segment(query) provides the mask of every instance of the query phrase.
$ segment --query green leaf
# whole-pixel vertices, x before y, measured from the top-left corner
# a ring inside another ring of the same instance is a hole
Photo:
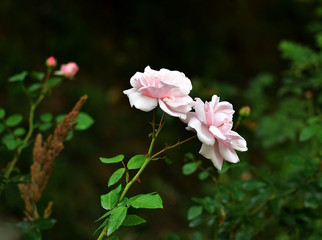
[[[108,222],[108,218],[106,218],[101,224],[94,232],[93,235],[95,235],[98,231],[102,229],[106,226]]]
[[[194,162],[189,162],[191,163],[187,163],[183,165],[182,170],[183,174],[186,175],[190,175],[196,171],[198,167],[198,163]]]
[[[5,109],[1,108],[0,109],[0,119],[3,119],[5,116]]]
[[[116,205],[119,206],[128,206],[129,205],[128,202],[129,201],[127,197],[125,197]]]
[[[177,235],[173,233],[168,233],[165,238],[165,240],[180,240],[180,237]]]
[[[305,207],[308,208],[316,209],[321,206],[321,194],[318,198],[318,196],[314,196],[313,194],[306,194],[304,204]]]
[[[112,186],[113,185],[119,181],[122,177],[125,171],[125,169],[123,168],[119,168],[121,169],[116,170],[111,176],[108,182],[108,187]]]
[[[24,234],[25,240],[42,240],[42,238],[41,233],[39,229],[33,229],[35,228],[28,230],[30,231],[24,232]]]
[[[316,34],[316,42],[318,46],[318,47],[322,48],[322,34],[320,33],[318,34]]]
[[[56,116],[55,120],[57,124],[61,123],[65,117],[67,115],[65,114],[61,114],[57,116]]]
[[[144,163],[147,158],[146,155],[136,155],[132,157],[127,164],[127,168],[130,169],[139,169]]]
[[[317,124],[314,125],[315,133],[315,134],[320,142],[322,143],[322,124],[317,123]]]
[[[203,240],[203,236],[201,232],[197,231],[198,232],[193,233],[189,240]],[[240,239],[239,239],[237,240],[242,240]]]
[[[6,121],[5,122],[7,126],[12,127],[17,126],[23,119],[22,115],[18,114],[14,114],[10,116],[6,119]]]
[[[50,129],[52,125],[50,124],[52,123],[43,123],[39,125],[39,130],[41,131],[45,131],[49,129],[49,127]],[[65,139],[68,140],[68,137]]]
[[[34,227],[38,228],[42,230],[44,230],[49,229],[53,227],[57,221],[55,219],[49,218],[38,218],[40,219],[36,219],[33,223]]]
[[[96,222],[100,221],[107,217],[111,214],[111,211],[109,211],[107,212],[101,216],[101,217],[94,221]]]
[[[52,114],[50,113],[45,113],[40,115],[40,120],[46,123],[51,122],[53,118]]]
[[[120,184],[118,187],[112,190],[108,193],[104,195],[101,195],[101,205],[104,209],[109,210],[113,209],[117,204],[119,200],[120,194],[122,187]]]
[[[222,174],[226,172],[230,169],[230,165],[229,165],[224,162],[220,171],[219,169],[218,172],[220,174]]]
[[[300,44],[288,41],[282,41],[279,46],[279,47],[282,52],[282,56],[287,59],[290,59],[297,66],[302,68],[307,66],[311,64],[315,64],[318,59],[317,55],[311,48],[304,46],[300,45]]]
[[[1,122],[0,125],[0,134],[5,128],[5,127]]]
[[[5,144],[8,149],[9,150],[13,150],[18,146],[20,145],[21,141],[16,139],[13,134],[7,134],[2,137],[2,143]]]
[[[14,131],[14,135],[17,136],[21,136],[25,134],[26,130],[25,129],[20,127],[20,128],[15,129]]]
[[[75,130],[79,130],[80,131],[88,129],[89,127],[93,125],[94,121],[92,117],[86,113],[82,112],[80,112],[78,116],[76,121],[77,125],[75,126]]]
[[[122,224],[122,226],[135,226],[146,222],[146,220],[136,215],[127,215]]]
[[[27,220],[20,222],[16,225],[22,230],[24,237],[24,239],[29,240],[40,240],[42,239],[40,230],[34,226],[33,222],[31,222]]]
[[[19,82],[24,81],[24,80],[28,74],[28,73],[27,71],[23,71],[23,72],[16,74],[9,78],[9,82]]]
[[[47,85],[50,89],[51,88],[55,86],[60,84],[62,80],[62,78],[60,77],[53,77],[49,78],[49,79],[47,83]]]
[[[114,157],[110,158],[108,158],[100,157],[100,161],[103,163],[109,164],[112,163],[116,163],[120,162],[124,159],[124,155],[121,154]]]
[[[31,77],[32,79],[40,81],[44,79],[45,75],[45,74],[44,72],[40,72],[35,71],[31,72]]]
[[[262,182],[263,181],[253,180],[248,180],[250,181],[245,181],[242,185],[243,189],[245,189],[247,191],[252,191],[257,189],[266,187],[266,183]]]
[[[122,207],[117,207],[111,211],[111,214],[109,218],[107,231],[107,235],[109,236],[119,228],[122,224],[127,214],[127,207],[121,206]]]
[[[40,83],[35,83],[29,86],[27,91],[30,93],[32,93],[40,89],[42,86]]]
[[[300,142],[308,140],[314,136],[315,134],[315,129],[310,126],[306,127],[301,131],[299,138],[299,141],[302,141]]]
[[[166,157],[164,160],[165,160],[166,164],[170,165],[174,163],[173,162],[170,158]]]
[[[147,194],[141,194],[133,197],[129,199],[129,204],[134,208],[145,208],[150,209],[163,208],[163,205],[161,197],[156,193],[151,193]]]
[[[203,220],[199,217],[200,218],[196,218],[192,220],[189,224],[189,227],[194,228],[192,227],[196,227],[200,225],[201,225],[202,221]]]
[[[209,172],[205,171],[201,172],[198,176],[198,177],[200,180],[204,180],[208,178],[209,176]]]
[[[202,206],[193,206],[189,208],[187,216],[187,219],[190,220],[194,219],[202,214],[203,209]]]

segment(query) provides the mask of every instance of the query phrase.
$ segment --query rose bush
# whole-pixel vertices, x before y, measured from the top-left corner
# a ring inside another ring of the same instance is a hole
[[[232,122],[234,110],[231,104],[225,101],[219,103],[219,96],[214,95],[210,102],[203,103],[200,98],[196,98],[195,101],[194,108],[195,112],[191,112],[187,114],[187,118],[185,121],[188,125],[187,130],[194,130],[197,134],[198,139],[203,143],[199,153],[205,157],[211,160],[216,168],[221,169],[222,165],[224,159],[230,162],[235,163],[239,161],[238,157],[235,150],[243,151],[247,151],[246,141],[239,134],[232,130],[233,122]]]
[[[181,72],[177,71],[172,71],[163,68],[158,71],[154,70],[147,66],[143,73],[139,72],[135,73],[131,78],[130,83],[133,88],[123,91],[128,96],[131,106],[146,112],[150,111],[159,105],[162,110],[168,114],[175,117],[186,118],[186,113],[190,111],[192,107],[193,99],[188,95],[192,87],[191,81]]]

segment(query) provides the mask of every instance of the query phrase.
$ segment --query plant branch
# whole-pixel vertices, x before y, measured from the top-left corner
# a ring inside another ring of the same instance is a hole
[[[156,157],[162,153],[166,152],[167,150],[180,146],[178,145],[182,145],[182,144],[187,142],[197,137],[197,135],[195,135],[182,141],[177,142],[177,143],[170,146],[167,146],[163,149],[152,156],[151,158],[155,158]]]
[[[0,189],[0,196],[4,186],[9,178],[18,160],[23,149],[26,145],[30,139],[33,133],[34,127],[34,114],[37,107],[42,101],[48,91],[47,83],[51,73],[47,73],[43,85],[42,90],[35,102],[31,101],[30,106],[29,118],[28,120],[29,124],[28,131],[25,137],[22,142],[15,151],[13,159],[8,163],[4,176],[5,180],[4,183],[1,184]]]

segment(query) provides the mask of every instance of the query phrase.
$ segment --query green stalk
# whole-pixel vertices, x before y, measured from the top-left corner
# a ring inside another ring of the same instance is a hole
[[[164,149],[158,152],[151,157],[151,159],[152,159],[158,156],[162,153],[166,152],[167,150],[180,146],[178,145],[182,145],[182,144],[187,142],[195,138],[196,137],[198,136],[196,135],[193,136],[182,141],[180,141],[173,145],[165,147]]]
[[[160,121],[159,126],[156,132],[155,131],[155,113],[153,116],[152,129],[153,127],[152,139],[149,148],[146,160],[145,161],[139,170],[136,174],[126,185],[120,197],[119,201],[121,201],[124,197],[127,192],[134,182],[139,178],[141,174],[149,163],[153,157],[151,157],[154,145],[160,132],[162,128],[162,122],[165,114],[164,112]]]
[[[4,179],[5,182],[1,184],[0,189],[0,196],[2,192],[2,191],[14,168],[20,156],[23,149],[30,139],[33,133],[34,127],[34,114],[37,107],[41,102],[44,98],[46,93],[47,93],[48,89],[46,85],[50,75],[51,74],[47,73],[41,93],[35,102],[31,102],[29,116],[29,120],[28,118],[29,124],[29,128],[27,133],[21,144],[19,146],[15,151],[13,159],[8,163],[7,168],[4,175],[5,181]]]
[[[107,225],[106,225],[101,232],[98,238],[98,240],[102,240],[104,236],[107,229]]]

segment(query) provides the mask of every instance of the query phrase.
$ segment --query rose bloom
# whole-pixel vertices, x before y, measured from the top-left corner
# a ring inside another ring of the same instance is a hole
[[[65,77],[71,79],[73,79],[79,68],[78,67],[76,63],[74,62],[70,62],[66,64],[62,64],[60,70]]]
[[[199,153],[213,162],[214,166],[218,169],[222,169],[223,159],[236,164],[239,160],[235,150],[242,151],[247,151],[246,141],[239,134],[232,130],[233,123],[232,120],[234,111],[232,105],[228,102],[219,102],[219,96],[214,95],[210,102],[203,103],[201,99],[197,98],[196,97],[194,106],[195,112],[189,112],[185,121],[188,125],[187,129],[195,131],[199,140],[203,143]]]
[[[131,78],[130,83],[133,88],[123,91],[128,96],[131,106],[146,112],[150,111],[159,105],[162,110],[168,114],[175,117],[186,118],[186,113],[190,111],[192,106],[193,100],[188,94],[189,94],[192,87],[191,81],[181,72],[177,71],[172,71],[163,68],[158,71],[153,70],[147,65],[143,73],[139,72],[135,73]]]

